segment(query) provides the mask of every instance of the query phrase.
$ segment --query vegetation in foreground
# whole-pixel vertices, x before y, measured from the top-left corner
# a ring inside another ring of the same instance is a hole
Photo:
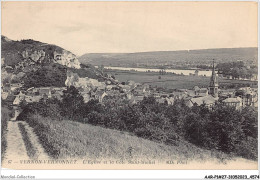
[[[38,114],[27,116],[27,121],[34,129],[49,156],[60,159],[67,158],[82,158],[86,157],[89,159],[116,159],[121,161],[142,159],[143,160],[159,160],[163,161],[171,159],[178,160],[194,160],[198,161],[209,160],[214,160],[218,159],[220,163],[224,159],[230,158],[226,154],[218,152],[213,152],[199,148],[185,141],[180,141],[178,145],[172,146],[166,145],[162,143],[158,143],[134,136],[128,133],[104,128],[67,120],[55,120],[49,117],[44,117]]]
[[[6,150],[7,144],[6,138],[7,128],[7,124],[9,120],[11,115],[11,111],[6,107],[3,107],[2,105],[1,112],[1,160],[3,160],[4,154]]]
[[[27,121],[34,128],[36,133],[42,133],[49,134],[47,138],[38,134],[45,148],[52,154],[59,154],[60,147],[68,147],[62,144],[68,137],[78,139],[72,135],[64,135],[63,138],[56,139],[55,133],[59,128],[47,126],[47,119],[54,124],[65,119],[72,121],[104,127],[130,133],[139,137],[167,145],[180,146],[186,141],[204,149],[221,151],[228,154],[242,157],[253,160],[257,160],[257,110],[248,107],[240,111],[220,103],[218,103],[210,109],[203,105],[190,108],[186,106],[183,100],[177,101],[172,105],[161,104],[157,103],[153,97],[144,98],[140,103],[133,105],[120,99],[109,99],[102,104],[92,100],[85,104],[83,98],[75,87],[69,87],[64,91],[63,100],[51,99],[45,102],[43,100],[38,103],[29,104],[24,106],[24,110],[18,117],[18,119]],[[38,118],[37,121],[33,117],[37,114],[46,118]],[[73,149],[81,148],[74,143]],[[64,127],[60,125],[60,130]],[[53,130],[53,133],[48,132]]]

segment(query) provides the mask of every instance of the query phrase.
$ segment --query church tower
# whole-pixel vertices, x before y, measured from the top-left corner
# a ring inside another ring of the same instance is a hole
[[[217,96],[218,98],[218,81],[217,76],[215,72],[215,68],[214,59],[213,60],[213,66],[212,73],[210,81],[209,90],[209,94],[216,98]]]

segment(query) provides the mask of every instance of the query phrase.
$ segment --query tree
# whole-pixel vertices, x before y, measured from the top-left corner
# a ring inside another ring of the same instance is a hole
[[[71,87],[67,87],[67,89],[63,91],[62,100],[62,108],[64,115],[70,117],[68,118],[72,118],[75,117],[77,113],[81,114],[83,109],[81,108],[84,107],[84,99],[77,89],[73,86],[69,86]],[[77,116],[78,118],[78,115]]]
[[[236,79],[240,77],[240,73],[239,75],[240,71],[238,67],[236,67],[232,69],[231,74],[233,79]]]
[[[258,130],[257,126],[258,122],[257,113],[253,108],[249,107],[245,107],[242,111],[242,119],[241,117],[242,124],[242,128],[246,136],[251,136],[249,137],[257,138],[257,130]]]

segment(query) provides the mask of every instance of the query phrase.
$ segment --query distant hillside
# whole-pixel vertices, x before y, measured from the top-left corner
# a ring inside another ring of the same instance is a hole
[[[172,66],[187,64],[191,66],[200,65],[211,65],[213,57],[217,63],[224,62],[236,61],[240,60],[245,62],[247,64],[257,63],[257,57],[258,49],[254,47],[252,48],[233,48],[213,49],[195,50],[171,51],[144,52],[132,53],[94,53],[86,54],[80,57],[79,56],[79,61],[84,64],[85,63],[90,63],[94,65],[128,66],[134,67],[139,65],[144,66],[156,66],[165,65]]]

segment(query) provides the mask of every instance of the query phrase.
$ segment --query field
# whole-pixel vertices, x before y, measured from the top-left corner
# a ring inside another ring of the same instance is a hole
[[[205,88],[209,86],[210,79],[209,77],[199,76],[181,76],[172,74],[160,75],[158,74],[160,73],[150,72],[143,72],[121,71],[111,70],[107,70],[104,72],[114,74],[115,78],[121,82],[125,82],[128,80],[132,80],[138,83],[146,83],[151,85],[154,87],[161,87],[169,89],[191,89],[195,86],[199,86],[200,88],[205,87]],[[257,82],[253,82],[242,80],[231,80],[223,78],[219,78],[219,82],[220,88],[222,88],[227,85],[231,88],[235,88],[235,86],[242,85],[246,86],[251,85],[257,85]],[[159,76],[161,76],[161,79],[159,79]],[[231,86],[233,85],[234,87]]]

